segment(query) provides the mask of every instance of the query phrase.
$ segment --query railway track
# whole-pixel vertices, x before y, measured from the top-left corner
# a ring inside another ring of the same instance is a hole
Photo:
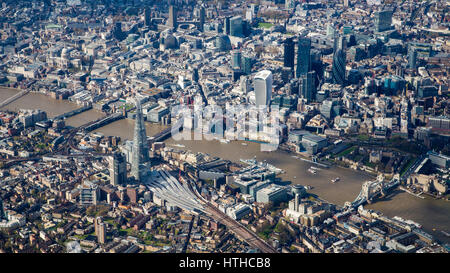
[[[249,230],[240,223],[233,219],[203,198],[193,186],[189,183],[188,183],[190,190],[198,197],[200,201],[206,208],[206,212],[216,221],[222,223],[233,233],[239,238],[248,243],[251,247],[259,249],[262,253],[277,253],[277,250],[260,238],[253,232]]]

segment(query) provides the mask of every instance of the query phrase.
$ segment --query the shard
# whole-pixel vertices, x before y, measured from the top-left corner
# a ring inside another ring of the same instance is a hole
[[[140,100],[136,98],[136,114],[134,131],[133,146],[133,150],[131,165],[131,173],[137,181],[142,181],[145,177],[147,172],[148,172],[149,152],[145,126],[142,111]]]

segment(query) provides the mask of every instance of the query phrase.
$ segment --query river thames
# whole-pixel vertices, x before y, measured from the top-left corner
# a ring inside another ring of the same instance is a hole
[[[260,161],[265,161],[287,172],[279,176],[284,180],[292,183],[312,186],[311,193],[316,194],[321,198],[341,206],[347,201],[353,201],[361,190],[361,184],[374,178],[365,173],[339,167],[323,168],[293,157],[289,153],[279,150],[271,152],[260,152],[260,144],[251,142],[233,141],[229,143],[222,143],[216,140],[189,140],[177,141],[170,138],[165,141],[170,148],[172,144],[180,144],[185,146],[174,148],[190,150],[194,152],[205,152],[211,155],[237,162],[241,159],[255,158]],[[450,238],[445,236],[441,231],[450,232],[450,202],[443,200],[437,200],[427,197],[423,199],[409,194],[400,190],[395,190],[384,199],[365,207],[379,211],[390,217],[397,216],[415,221],[423,225],[425,230],[443,242],[450,243]],[[29,93],[1,109],[16,111],[20,109],[40,109],[46,111],[49,118],[80,107],[74,103],[68,101],[55,100],[42,94]],[[132,139],[134,121],[129,119],[122,119],[95,130],[102,133],[106,136],[119,136],[123,139]],[[66,119],[66,124],[75,127],[104,116],[102,112],[93,109]],[[152,136],[167,127],[146,122],[147,135]],[[17,90],[0,88],[0,101],[3,101],[17,93]],[[319,168],[315,174],[306,171],[312,166]],[[340,177],[340,181],[336,183],[331,183],[331,179]]]

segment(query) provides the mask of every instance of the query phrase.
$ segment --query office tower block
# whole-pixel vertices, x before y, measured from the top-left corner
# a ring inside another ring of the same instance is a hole
[[[293,74],[293,70],[289,67],[283,67],[281,71],[281,79],[285,84],[291,81]]]
[[[320,112],[322,115],[328,119],[331,119],[332,113],[333,101],[331,100],[326,100],[324,101],[323,101],[321,106],[320,108]]]
[[[335,28],[333,24],[328,24],[327,27],[326,31],[326,35],[329,37],[334,37],[335,35]]]
[[[342,36],[337,39],[335,39],[335,42],[332,67],[332,79],[334,83],[344,86],[346,82],[346,64],[345,43],[345,37]]]
[[[310,61],[311,40],[305,37],[301,37],[298,41],[297,61],[297,65],[296,76],[297,78],[304,74],[309,73],[311,64]]]
[[[323,116],[329,120],[333,120],[332,119],[340,114],[341,107],[340,106],[336,100],[328,99],[324,101],[323,101],[321,106],[320,107],[320,112]]]
[[[220,35],[216,37],[216,47],[217,47],[219,51],[226,51],[231,49],[231,43],[230,39],[227,35],[221,34]]]
[[[241,16],[235,16],[230,19],[230,35],[233,36],[238,37],[242,37],[243,35],[243,21]]]
[[[241,94],[246,94],[248,93],[250,88],[249,83],[247,76],[242,75],[240,78],[239,89]]]
[[[232,18],[228,17],[225,17],[224,23],[225,27],[225,33],[226,35],[230,35],[230,19]]]
[[[200,6],[199,15],[199,29],[202,33],[204,31],[205,17],[205,10],[203,6],[201,8]]]
[[[334,50],[339,49],[343,50],[345,52],[347,45],[347,41],[345,36],[339,36],[334,39]]]
[[[134,131],[133,146],[133,150],[131,166],[131,173],[137,181],[141,181],[145,178],[145,174],[147,171],[149,159],[149,151],[147,138],[146,134],[146,130],[143,117],[141,103],[139,99],[136,99],[136,115]]]
[[[115,152],[109,159],[109,161],[110,183],[115,186],[125,184],[127,180],[126,158],[125,158],[124,154],[123,154],[119,152]]]
[[[378,32],[380,32],[391,29],[392,21],[392,11],[388,10],[382,10],[384,11],[379,11],[375,12],[374,17],[375,30]]]
[[[169,11],[168,26],[169,26],[176,29],[177,27],[177,12],[176,8],[172,5],[169,7]]]
[[[284,67],[294,68],[295,58],[295,46],[293,40],[293,38],[289,38],[285,40],[284,45]]]
[[[194,82],[198,82],[199,78],[199,72],[198,67],[194,67],[193,69],[192,67],[192,81]]]
[[[123,31],[122,30],[122,26],[121,22],[115,22],[112,32],[113,32],[114,39],[115,38],[120,41],[124,39],[125,39],[125,35]]]
[[[257,73],[254,78],[254,87],[256,103],[256,106],[269,105],[270,99],[271,99],[272,87],[272,83],[273,79],[272,76],[272,72],[268,70],[264,70]]]
[[[296,5],[295,0],[285,0],[285,8],[287,9],[291,9],[295,8]]]
[[[151,24],[151,13],[149,8],[145,8],[144,11],[144,22],[145,26],[150,26]]]
[[[3,204],[2,200],[0,198],[0,220],[4,218],[5,218],[5,216]]]
[[[409,68],[413,70],[415,70],[417,67],[417,51],[413,46],[409,46],[408,54]]]
[[[87,180],[83,182],[83,183],[80,190],[80,204],[83,205],[96,205],[99,198],[99,190],[98,185],[90,181]]]
[[[251,74],[251,72],[253,64],[253,59],[249,56],[242,56],[241,63],[241,68],[243,73],[247,75]]]
[[[232,68],[235,69],[241,69],[241,63],[242,55],[240,51],[236,50],[232,52]]]
[[[305,75],[301,75],[300,79],[299,90],[299,95],[303,98],[307,100],[307,102],[311,102],[315,98],[316,88],[315,82],[316,76],[316,72],[314,71],[310,71],[312,72],[309,72]]]
[[[334,53],[333,57],[332,72],[332,78],[334,83],[342,85],[345,85],[345,72],[346,74],[345,65],[346,67],[345,59],[345,55],[343,51],[339,49]]]
[[[246,20],[243,20],[242,23],[242,36],[244,37],[248,37],[251,33],[251,28],[250,21]]]

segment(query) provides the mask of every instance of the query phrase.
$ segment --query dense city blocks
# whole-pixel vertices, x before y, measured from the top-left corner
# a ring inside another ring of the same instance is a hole
[[[52,0],[40,1],[2,0],[0,4],[0,253],[185,253],[182,260],[172,263],[181,269],[248,268],[270,269],[275,263],[268,257],[227,256],[224,260],[194,259],[192,253],[298,253],[299,258],[304,253],[448,253],[450,246],[450,95],[448,74],[450,70],[450,3],[445,0]]]

